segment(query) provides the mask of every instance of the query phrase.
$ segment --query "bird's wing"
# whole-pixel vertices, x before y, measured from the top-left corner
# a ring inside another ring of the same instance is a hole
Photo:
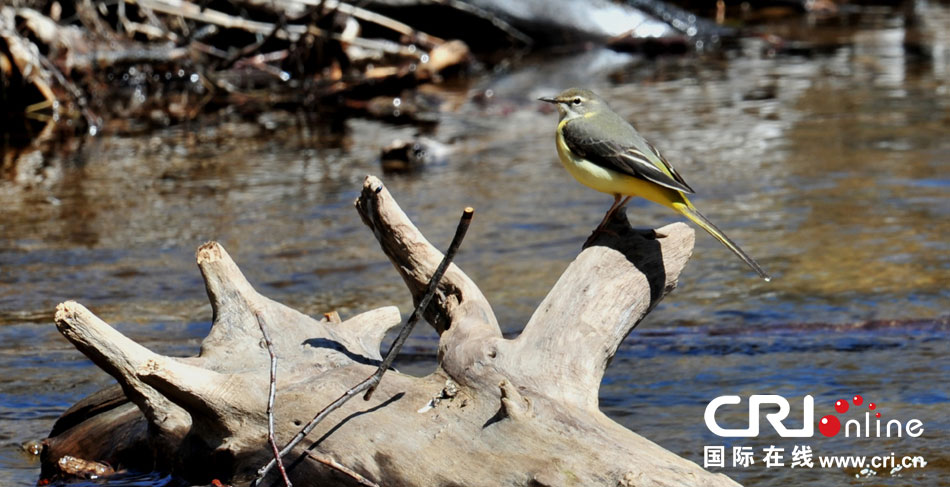
[[[644,140],[630,127],[631,137],[618,137],[611,134],[590,133],[591,124],[587,124],[583,132],[577,129],[577,125],[567,122],[562,129],[565,142],[572,152],[597,165],[623,174],[647,180],[665,187],[686,193],[695,193],[692,189],[652,144]],[[636,144],[637,137],[643,144]]]

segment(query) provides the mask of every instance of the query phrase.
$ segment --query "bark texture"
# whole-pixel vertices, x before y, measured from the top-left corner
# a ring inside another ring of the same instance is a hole
[[[630,228],[622,214],[571,263],[516,339],[504,339],[489,303],[474,283],[453,263],[424,315],[440,335],[437,371],[423,378],[389,372],[369,402],[354,398],[322,423],[284,460],[292,480],[300,485],[357,485],[355,479],[328,465],[340,464],[382,486],[721,486],[737,484],[721,474],[712,474],[612,421],[599,410],[597,396],[604,370],[623,339],[662,297],[673,288],[693,249],[694,232],[684,224],[667,225],[649,236]],[[197,357],[177,358],[158,355],[126,338],[77,302],[64,302],[57,308],[56,323],[63,335],[100,367],[115,377],[120,386],[83,400],[60,418],[46,442],[43,475],[49,475],[64,454],[122,467],[167,469],[195,483],[217,479],[238,483],[252,479],[257,469],[269,460],[266,407],[269,381],[269,360],[255,314],[262,316],[278,360],[276,419],[277,442],[285,442],[318,411],[374,371],[384,333],[400,323],[396,307],[373,310],[341,322],[333,313],[318,321],[258,294],[222,246],[213,242],[200,247],[196,256],[214,311],[213,326]],[[355,207],[417,300],[443,255],[422,236],[378,179],[368,176]],[[279,474],[272,472],[265,483],[280,485]]]

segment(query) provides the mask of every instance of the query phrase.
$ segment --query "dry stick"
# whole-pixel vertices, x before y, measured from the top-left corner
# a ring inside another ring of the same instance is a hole
[[[119,21],[117,27],[120,33],[125,34],[131,31],[128,26],[129,22],[126,13],[125,5],[124,1],[119,1],[117,8],[117,16],[119,17]]]
[[[152,25],[129,21],[127,26],[129,33],[133,35],[137,33],[140,33],[151,38],[160,39],[164,39],[176,43],[178,42],[179,36],[173,32],[163,30]]]
[[[287,24],[287,17],[281,12],[278,19],[273,28],[267,35],[262,37],[256,42],[237,50],[221,63],[216,70],[220,71],[230,68],[239,59],[259,50],[265,43],[275,38],[279,30],[284,28]]]
[[[361,485],[368,487],[380,487],[379,485],[367,479],[356,472],[330,458],[325,458],[318,455],[312,451],[307,451],[306,454],[311,458],[323,464],[331,467],[349,476],[355,480]]]
[[[266,331],[263,318],[259,310],[254,312],[257,319],[270,359],[270,384],[267,408],[268,424],[268,442],[272,449],[277,466],[282,475],[286,487],[292,487],[292,484],[287,474],[281,459],[276,440],[274,422],[274,414],[273,410],[275,401],[276,388],[277,359],[273,350],[272,343]]]
[[[279,451],[274,460],[272,460],[258,471],[258,476],[250,486],[257,486],[277,462],[276,459],[286,454],[298,444],[321,421],[332,412],[347,402],[350,398],[366,389],[374,376],[372,376],[349,390],[329,405],[316,414],[317,415],[294,436],[283,449]]]
[[[96,51],[85,54],[74,55],[72,61],[72,70],[92,70],[99,66],[113,66],[119,64],[154,63],[167,63],[186,60],[190,54],[187,48],[171,48],[164,46],[162,47],[150,47]]]
[[[145,17],[148,22],[147,26],[150,26],[157,30],[166,34],[169,39],[177,44],[179,35],[171,31],[165,23],[161,21],[158,17],[152,10],[140,5],[138,7],[139,14]]]
[[[40,62],[43,67],[54,76],[57,81],[72,97],[79,109],[80,113],[85,119],[91,133],[94,135],[99,131],[98,118],[89,110],[87,101],[82,91],[63,74],[56,65],[42,54],[38,53],[37,55]]]
[[[454,237],[441,262],[429,280],[425,293],[419,301],[409,318],[403,326],[383,361],[375,373],[347,391],[342,395],[315,415],[313,419],[298,432],[279,453],[280,458],[290,451],[326,417],[359,393],[366,391],[364,400],[368,400],[379,383],[383,375],[392,363],[415,324],[432,299],[444,273],[454,257],[464,237],[471,222],[474,212],[474,208],[466,207],[457,227]],[[251,486],[257,486],[276,464],[276,460],[272,460],[258,471],[258,477],[252,482]]]

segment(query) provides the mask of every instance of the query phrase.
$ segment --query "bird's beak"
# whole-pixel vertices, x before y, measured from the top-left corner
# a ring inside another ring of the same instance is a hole
[[[541,97],[537,100],[555,104],[560,103],[555,98],[551,97]]]

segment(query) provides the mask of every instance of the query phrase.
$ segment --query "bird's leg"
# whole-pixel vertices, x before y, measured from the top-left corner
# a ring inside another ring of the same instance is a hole
[[[591,234],[584,243],[583,248],[587,248],[591,245],[598,235],[604,233],[616,236],[617,234],[613,230],[609,230],[605,228],[610,219],[615,212],[629,201],[630,197],[622,199],[621,194],[614,194],[614,201],[600,223]]]
[[[631,198],[629,197],[625,198],[621,203],[621,194],[614,194],[614,201],[612,205],[608,210],[600,223],[594,232],[601,231],[606,224],[609,220],[612,215],[617,209],[625,204]]]
[[[616,213],[627,205],[633,196],[627,196],[623,197],[619,194],[614,195],[615,200],[601,222],[584,243],[583,248],[591,246],[596,239],[598,235],[603,234],[618,236],[619,234],[612,229],[608,229],[607,226],[611,219]],[[651,229],[641,229],[631,228],[627,230],[640,235],[644,238],[651,239],[661,238],[665,235],[660,235]],[[623,219],[625,223],[627,219]]]
[[[617,211],[623,208],[632,198],[632,196],[626,196],[613,211]]]
[[[666,236],[659,234],[653,229],[641,229],[633,228],[633,231],[640,234],[647,239],[651,239],[662,238]],[[632,198],[632,196],[627,196],[614,210],[614,212],[618,211],[626,205]]]

